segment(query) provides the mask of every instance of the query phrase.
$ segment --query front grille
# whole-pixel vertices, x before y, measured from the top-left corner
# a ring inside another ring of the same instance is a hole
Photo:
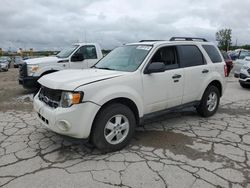
[[[20,65],[19,66],[19,77],[22,78],[27,76],[27,65],[28,64],[24,63]]]
[[[56,90],[48,88],[42,86],[41,88],[38,96],[39,100],[43,102],[49,106],[53,108],[57,108],[59,105],[61,98],[62,91],[60,90]]]
[[[242,79],[246,79],[247,77],[245,74],[241,73],[240,74],[240,78]]]

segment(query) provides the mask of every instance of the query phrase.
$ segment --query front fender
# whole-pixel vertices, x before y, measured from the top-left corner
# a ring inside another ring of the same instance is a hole
[[[143,100],[140,96],[139,92],[132,88],[128,86],[120,85],[115,85],[113,86],[109,86],[98,91],[99,92],[91,93],[86,93],[84,97],[85,98],[86,96],[86,102],[89,101],[93,102],[101,106],[102,106],[106,103],[114,99],[121,98],[125,98],[129,99],[134,102],[137,107],[139,114],[140,117],[144,116],[143,115]]]

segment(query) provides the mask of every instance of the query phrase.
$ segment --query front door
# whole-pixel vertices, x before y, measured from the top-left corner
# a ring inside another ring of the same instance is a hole
[[[166,109],[171,107],[180,105],[182,103],[183,91],[183,70],[179,66],[176,50],[176,47],[172,46],[168,47],[162,47],[158,49],[151,59],[150,63],[161,62],[165,63],[165,72],[156,73],[148,74],[143,74],[142,78],[143,82],[144,94],[145,114]]]
[[[70,61],[70,69],[82,69],[86,67],[87,67],[87,60],[84,59],[84,46],[82,46],[71,56]],[[80,58],[81,57],[83,58]]]
[[[70,68],[75,69],[85,69],[89,68],[94,65],[97,61],[97,57],[96,48],[94,45],[86,45],[81,47],[72,55],[71,59],[70,65],[71,64]],[[78,61],[73,58],[72,58],[74,55],[76,56],[80,56],[79,55],[83,57],[83,59],[82,61]]]

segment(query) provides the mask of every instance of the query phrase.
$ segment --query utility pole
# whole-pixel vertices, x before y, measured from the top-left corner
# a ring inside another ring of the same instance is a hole
[[[87,43],[86,30],[84,30],[85,39],[85,43]]]

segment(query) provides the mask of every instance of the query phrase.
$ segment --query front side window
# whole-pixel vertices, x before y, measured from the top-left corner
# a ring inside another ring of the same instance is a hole
[[[102,69],[113,70],[131,72],[135,71],[141,64],[148,54],[152,48],[152,46],[150,45],[127,45],[129,46],[125,46],[119,47],[117,48],[112,51],[97,63],[94,67],[97,68]]]
[[[157,50],[157,51],[154,55],[151,60],[151,63],[157,62],[161,62],[165,64],[166,70],[168,69],[172,69],[177,68],[179,67],[177,59],[176,50],[176,48],[172,46],[168,47],[163,47]]]
[[[91,46],[93,45],[89,46],[83,46],[79,48],[76,52],[76,54],[82,54],[85,60],[86,59],[97,59],[97,55],[95,46]]]
[[[222,60],[218,50],[212,45],[202,45],[202,46],[205,50],[213,63],[218,63],[222,62]]]
[[[193,45],[179,45],[181,46],[177,46],[177,50],[178,49],[180,63],[182,67],[189,67],[202,65],[204,64],[204,60],[203,55],[197,46]]]
[[[56,57],[61,58],[66,58],[70,56],[79,46],[80,45],[75,45],[68,47],[64,49],[56,55]]]

